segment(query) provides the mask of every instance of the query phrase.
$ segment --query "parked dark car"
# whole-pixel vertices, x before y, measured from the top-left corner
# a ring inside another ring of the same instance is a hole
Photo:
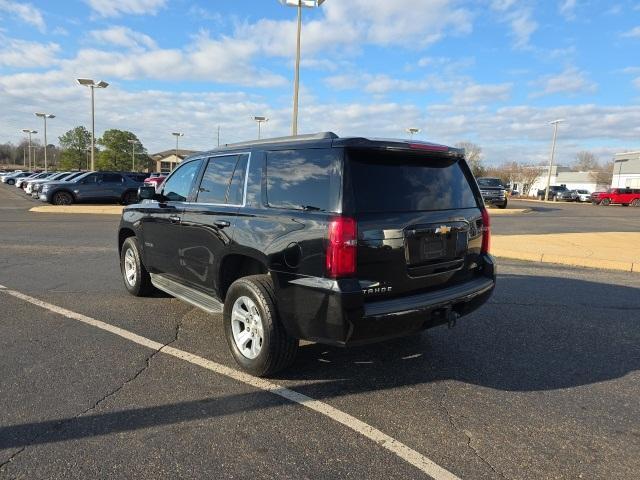
[[[40,200],[59,205],[67,205],[78,202],[119,202],[125,204],[135,203],[137,199],[137,190],[143,183],[145,175],[126,172],[88,172],[69,181],[60,181],[45,183],[40,190]]]
[[[565,185],[558,186],[550,186],[549,191],[548,200],[559,201],[561,198],[556,198],[560,193],[564,194],[564,193],[569,191]],[[540,200],[545,200],[545,195],[546,189],[539,189],[537,192],[537,198]]]
[[[499,178],[481,177],[476,179],[486,205],[494,205],[501,209],[505,209],[508,203],[506,189],[502,182]]]
[[[559,201],[563,201],[574,202],[578,200],[578,194],[576,190],[562,190],[557,192],[554,198],[554,200]]]
[[[145,296],[157,288],[209,312],[222,312],[226,339],[237,364],[254,375],[269,375],[289,365],[294,359],[300,339],[340,346],[357,345],[410,334],[444,323],[453,326],[458,318],[479,308],[491,296],[495,283],[495,265],[489,253],[489,217],[479,190],[461,150],[431,143],[337,137],[332,132],[230,145],[185,159],[167,178],[158,194],[153,187],[140,187],[141,203],[124,208],[118,236],[121,269],[125,286],[132,295]]]

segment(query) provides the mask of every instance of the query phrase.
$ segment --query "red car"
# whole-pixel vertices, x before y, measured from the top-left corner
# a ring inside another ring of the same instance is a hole
[[[640,189],[622,188],[612,188],[604,192],[595,192],[592,196],[592,203],[598,205],[607,206],[611,204],[620,204],[624,206],[630,205],[636,207],[640,207]]]
[[[147,186],[152,186],[156,188],[157,191],[158,186],[162,184],[162,182],[166,179],[166,175],[158,174],[152,174],[152,175],[144,180],[144,184]]]

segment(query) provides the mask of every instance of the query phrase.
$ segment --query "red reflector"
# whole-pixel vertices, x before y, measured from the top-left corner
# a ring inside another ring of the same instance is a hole
[[[328,243],[326,253],[326,269],[329,277],[335,278],[353,275],[356,270],[357,230],[357,225],[354,219],[347,217],[336,217],[330,223],[328,229]]]
[[[429,144],[419,143],[413,143],[408,145],[411,149],[428,151],[439,152],[447,152],[449,149],[449,147],[442,145]]]
[[[488,212],[486,208],[481,210],[482,220],[483,225],[482,236],[482,241],[481,252],[489,254],[490,248],[490,217]]]

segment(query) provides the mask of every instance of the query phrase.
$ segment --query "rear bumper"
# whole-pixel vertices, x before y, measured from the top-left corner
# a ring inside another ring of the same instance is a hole
[[[290,334],[301,339],[339,346],[353,346],[377,342],[418,332],[425,329],[448,323],[477,309],[489,299],[494,290],[496,269],[493,258],[486,255],[482,274],[469,281],[440,290],[386,300],[370,302],[364,302],[359,283],[354,280],[341,282],[324,279],[290,279],[283,285],[282,278],[272,274],[278,285],[278,304],[282,321]]]

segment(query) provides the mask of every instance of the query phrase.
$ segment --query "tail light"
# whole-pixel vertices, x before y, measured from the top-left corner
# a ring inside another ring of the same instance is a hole
[[[326,269],[328,277],[335,278],[349,276],[354,274],[356,270],[357,230],[357,225],[355,220],[351,218],[342,216],[332,219],[328,228],[328,244],[326,252]]]
[[[490,236],[491,238],[490,229],[490,217],[488,212],[486,208],[482,208],[481,213],[483,226],[482,235],[482,241],[481,252],[489,254],[490,249]]]

